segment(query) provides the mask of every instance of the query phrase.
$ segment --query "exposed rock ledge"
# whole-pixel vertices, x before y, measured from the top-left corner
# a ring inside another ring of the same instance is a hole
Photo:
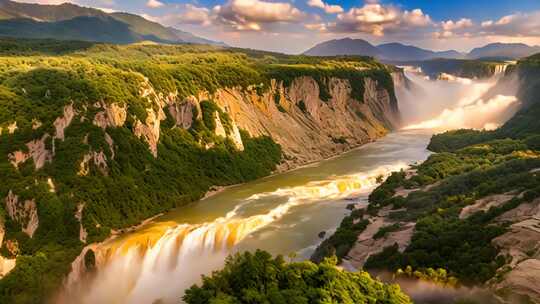
[[[535,201],[523,204],[514,209],[507,212],[500,216],[497,220],[515,222],[511,226],[509,231],[493,240],[493,244],[501,249],[501,254],[510,257],[510,261],[498,271],[500,279],[491,281],[492,288],[513,294],[524,295],[528,296],[536,303],[540,302],[540,199],[536,199]]]

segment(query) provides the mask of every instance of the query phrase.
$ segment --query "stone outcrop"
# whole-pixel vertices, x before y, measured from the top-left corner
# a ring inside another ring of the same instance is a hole
[[[165,114],[161,108],[156,112],[152,109],[147,109],[147,116],[144,124],[137,119],[133,127],[133,131],[136,136],[143,139],[149,146],[151,152],[154,157],[158,157],[157,143],[158,145],[160,134],[160,128],[161,120],[164,120],[166,118]]]
[[[529,297],[535,302],[540,302],[540,198],[530,203],[525,203],[505,213],[497,218],[498,221],[505,222],[513,222],[508,232],[496,238],[492,241],[494,246],[501,249],[501,255],[506,256],[508,263],[499,269],[500,280],[493,280],[490,284],[493,289],[507,291],[515,295],[524,295]]]
[[[194,117],[194,114],[201,113],[198,103],[196,98],[192,96],[186,99],[180,103],[173,102],[169,103],[168,108],[169,112],[171,116],[174,120],[176,126],[186,129],[189,129],[192,125],[194,121],[198,117]]]
[[[244,90],[240,88],[219,89],[214,95],[202,94],[197,97],[199,101],[210,99],[214,101],[224,112],[228,113],[236,127],[246,130],[251,136],[267,135],[282,146],[286,159],[279,169],[286,170],[307,163],[316,161],[336,155],[357,146],[364,144],[384,135],[391,129],[399,126],[399,113],[397,105],[387,90],[380,88],[377,82],[368,78],[364,80],[364,100],[360,101],[351,97],[352,88],[348,80],[333,78],[328,81],[328,88],[331,98],[327,101],[321,100],[319,96],[320,89],[316,81],[310,77],[299,77],[293,81],[289,87],[284,87],[282,82],[272,81],[270,90],[261,96],[254,90]],[[339,143],[335,139],[344,139],[346,143]],[[301,108],[302,103],[305,107],[305,113]],[[239,138],[239,133],[231,137]],[[278,105],[275,96],[279,96]]]
[[[40,169],[44,166],[46,162],[52,161],[53,155],[51,151],[47,150],[46,145],[46,141],[51,137],[46,133],[39,139],[34,140],[26,144],[28,152],[20,151],[14,151],[8,155],[10,162],[16,167],[25,162],[32,157],[36,170]]]
[[[90,165],[92,164],[104,175],[108,175],[108,170],[107,157],[103,151],[98,152],[94,151],[90,151],[90,152],[84,155],[82,160],[79,166],[79,170],[78,175],[85,176],[89,174],[90,170]]]
[[[18,196],[11,191],[10,191],[5,199],[5,203],[6,211],[9,217],[13,220],[19,223],[22,227],[22,231],[30,237],[34,237],[33,236],[39,225],[39,220],[37,210],[37,205],[35,200],[30,200],[20,201]]]
[[[110,127],[112,128],[116,127],[120,127],[124,125],[127,118],[127,105],[120,105],[117,103],[106,104],[105,102],[99,102],[93,105],[97,108],[101,108],[104,109],[96,114],[93,120],[93,124],[103,129]]]
[[[71,123],[76,114],[73,107],[73,103],[69,105],[65,106],[63,110],[63,116],[56,119],[54,123],[54,126],[56,131],[55,135],[55,139],[65,140],[65,136],[64,134],[65,130]]]
[[[79,236],[79,240],[84,243],[86,243],[87,236],[88,234],[82,223],[83,215],[83,213],[85,205],[84,203],[79,203],[77,206],[77,211],[76,209],[75,217],[78,221],[80,226]]]

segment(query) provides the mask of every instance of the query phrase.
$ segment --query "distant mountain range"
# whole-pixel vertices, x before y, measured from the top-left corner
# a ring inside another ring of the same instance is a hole
[[[375,46],[362,39],[357,39],[345,38],[327,41],[316,45],[304,53],[305,55],[316,56],[360,55],[365,56],[370,56],[389,61],[417,61],[428,60],[437,58],[450,59],[476,59],[489,57],[489,58],[512,59],[524,57],[540,52],[540,46],[530,46],[523,44],[511,44],[497,43],[489,44],[483,47],[474,49],[469,53],[461,53],[455,50],[443,51],[433,51],[399,43],[388,43]]]
[[[107,13],[102,10],[84,7],[68,3],[57,5],[46,5],[22,3],[6,0],[0,0],[0,36],[22,38],[52,38],[62,40],[76,40],[115,43],[123,44],[147,41],[176,44],[181,43],[189,43],[223,45],[223,43],[205,39],[171,27],[166,27],[158,23],[150,21],[138,15],[126,13]]]

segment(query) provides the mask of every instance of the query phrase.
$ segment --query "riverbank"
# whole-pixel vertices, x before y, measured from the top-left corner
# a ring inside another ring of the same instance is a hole
[[[139,294],[138,282],[145,282],[159,278],[160,286],[154,286],[155,294],[161,293],[173,303],[183,288],[187,288],[200,279],[200,275],[221,267],[226,256],[238,251],[262,249],[272,253],[288,255],[293,252],[299,252],[306,248],[312,248],[321,241],[317,234],[321,231],[332,231],[346,214],[346,206],[352,202],[346,198],[361,196],[367,198],[378,177],[407,164],[426,159],[425,148],[430,134],[407,132],[391,133],[377,141],[354,149],[334,158],[225,189],[205,199],[179,208],[157,219],[151,224],[125,235],[115,241],[114,248],[122,248],[122,254],[117,255],[99,270],[100,281],[105,282],[121,277],[135,286],[130,294]],[[120,301],[109,291],[99,284],[90,282],[82,282],[89,294],[102,294],[102,302]],[[177,292],[168,296],[169,289]],[[156,265],[150,269],[143,265]],[[147,246],[149,238],[153,246]]]

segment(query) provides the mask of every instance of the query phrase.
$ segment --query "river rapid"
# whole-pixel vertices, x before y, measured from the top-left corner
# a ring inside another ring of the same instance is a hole
[[[516,101],[511,92],[493,92],[496,81],[468,81],[457,79],[429,80],[417,73],[407,72],[407,76],[415,82],[412,90],[397,92],[401,107],[407,107],[403,114],[412,123],[409,127],[335,158],[288,172],[229,188],[208,198],[180,208],[158,218],[141,228],[98,245],[91,246],[96,253],[97,270],[93,276],[80,276],[81,259],[74,262],[74,270],[66,281],[66,288],[61,297],[63,303],[106,303],[117,304],[179,303],[185,289],[200,281],[200,276],[220,268],[227,256],[240,251],[262,249],[274,254],[290,255],[299,260],[308,259],[322,239],[318,236],[323,231],[329,236],[348,213],[346,208],[350,203],[367,204],[367,197],[381,179],[394,171],[405,169],[412,164],[424,161],[430,154],[426,147],[432,134],[440,130],[456,128],[456,122],[461,127],[468,127],[467,121],[475,122],[470,127],[480,128],[498,124],[504,115],[494,115],[507,111]],[[476,111],[492,121],[468,118],[471,111]],[[454,87],[442,96],[438,88]],[[491,91],[489,98],[481,99]]]

